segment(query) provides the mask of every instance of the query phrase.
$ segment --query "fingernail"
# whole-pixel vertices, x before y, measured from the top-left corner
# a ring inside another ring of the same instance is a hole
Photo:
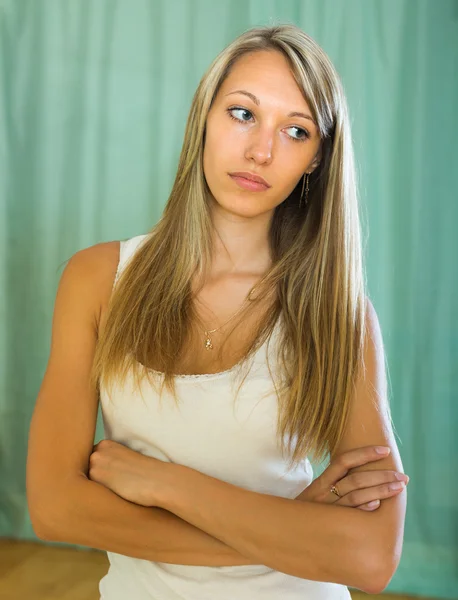
[[[405,481],[407,484],[409,480],[409,478],[406,474],[400,473],[396,473],[395,475],[396,479],[400,480],[401,481]]]
[[[393,483],[390,484],[390,489],[393,490],[397,490],[402,489],[405,487],[406,483],[403,481],[399,482]]]
[[[386,447],[382,447],[380,446],[375,448],[377,453],[380,454],[388,454],[390,452],[390,448]]]

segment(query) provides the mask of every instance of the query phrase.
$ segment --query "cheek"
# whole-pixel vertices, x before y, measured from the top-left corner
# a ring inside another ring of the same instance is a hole
[[[208,182],[219,180],[229,171],[238,169],[242,163],[243,157],[243,149],[241,146],[240,138],[232,134],[227,135],[223,128],[218,129],[214,128],[207,132],[203,155],[203,162],[204,172]]]
[[[244,142],[245,144],[243,133],[235,128],[229,126],[223,122],[217,121],[208,129],[206,137],[205,149],[212,160],[220,162],[226,158],[239,157],[241,152],[243,154]]]
[[[207,136],[203,154],[203,165],[204,175],[208,186],[212,194],[215,195],[220,184],[220,180],[224,169],[224,163],[221,156],[220,157],[221,148],[219,144],[213,146],[211,137]]]

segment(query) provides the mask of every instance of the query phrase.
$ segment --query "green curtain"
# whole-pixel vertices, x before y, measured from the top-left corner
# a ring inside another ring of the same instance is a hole
[[[63,262],[79,249],[105,240],[123,239],[146,232],[160,217],[172,185],[191,99],[200,78],[216,54],[242,31],[254,26],[293,21],[316,39],[333,60],[343,80],[349,101],[359,175],[368,285],[382,327],[388,360],[390,401],[402,461],[410,479],[402,560],[387,591],[447,598],[458,597],[458,498],[456,432],[458,418],[458,322],[457,229],[458,223],[458,2],[453,0],[218,0],[0,0],[0,359],[0,535],[33,540],[25,493],[25,467],[30,419],[48,358],[53,304]],[[99,412],[97,441],[103,436]]]

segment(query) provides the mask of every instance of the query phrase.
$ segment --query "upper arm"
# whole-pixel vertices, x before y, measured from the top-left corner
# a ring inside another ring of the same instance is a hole
[[[42,532],[48,518],[62,497],[58,495],[64,489],[66,480],[87,472],[89,458],[93,448],[98,406],[98,393],[90,383],[90,375],[96,344],[101,307],[105,297],[110,293],[119,254],[119,242],[107,242],[78,251],[71,257],[62,274],[56,294],[52,324],[50,356],[35,404],[29,431],[26,482],[28,506],[32,523],[38,535]]]
[[[350,470],[352,472],[371,470],[391,470],[403,472],[403,467],[392,428],[390,410],[388,402],[383,340],[377,315],[371,302],[367,298],[367,315],[366,319],[367,333],[364,352],[365,372],[358,378],[347,424],[342,441],[331,456],[331,460],[336,456],[351,449],[373,445],[389,446],[391,452],[387,457]],[[382,570],[381,578],[388,583],[397,568],[401,556],[403,539],[407,496],[405,489],[392,497],[382,500],[377,510],[367,514],[367,522],[370,529],[367,533],[375,544],[373,555],[377,563],[377,569]]]

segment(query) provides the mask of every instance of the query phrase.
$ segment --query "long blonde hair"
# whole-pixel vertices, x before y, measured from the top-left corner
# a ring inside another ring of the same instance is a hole
[[[154,386],[154,380],[143,366],[154,363],[163,375],[163,383],[177,401],[173,376],[192,323],[198,321],[191,291],[191,278],[205,276],[212,257],[212,223],[209,210],[209,190],[203,173],[203,153],[207,115],[221,85],[239,58],[247,53],[266,50],[279,51],[284,55],[317,123],[321,140],[321,162],[310,176],[307,209],[299,206],[301,184],[275,209],[269,231],[272,264],[257,288],[261,299],[273,291],[273,300],[246,352],[246,358],[268,337],[280,314],[282,319],[278,359],[286,392],[279,396],[278,439],[290,456],[290,465],[297,464],[310,454],[317,461],[337,447],[345,428],[357,373],[363,360],[366,300],[356,176],[347,103],[340,79],[329,58],[313,39],[292,23],[250,29],[238,37],[217,56],[201,79],[192,101],[175,180],[162,216],[124,270],[110,298],[105,327],[98,341],[93,364],[92,383],[98,387],[102,381],[107,387],[116,379],[122,383],[130,372],[138,385],[146,376]],[[239,315],[239,323],[258,305],[255,299]]]

